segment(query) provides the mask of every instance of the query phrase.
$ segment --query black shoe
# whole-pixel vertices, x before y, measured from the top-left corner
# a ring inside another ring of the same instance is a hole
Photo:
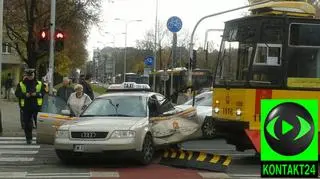
[[[32,144],[32,140],[27,140],[27,144],[29,145]]]

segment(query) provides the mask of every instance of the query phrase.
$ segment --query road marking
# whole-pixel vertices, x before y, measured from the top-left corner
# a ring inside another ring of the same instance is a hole
[[[13,140],[9,141],[11,140],[4,141],[0,140],[0,144],[26,144],[26,141],[17,141]],[[32,144],[36,144],[36,141],[32,141]]]
[[[0,140],[26,140],[26,138],[24,137],[0,137]],[[33,140],[36,140],[36,137],[33,137]]]
[[[37,151],[32,151],[18,150],[1,150],[0,148],[0,155],[3,154],[14,154],[29,155],[36,154],[39,152]]]
[[[32,161],[35,159],[32,157],[0,157],[0,162],[27,162]]]
[[[88,177],[86,178],[90,177],[90,173],[29,173],[28,172],[27,177],[44,177],[42,178],[50,177],[48,178],[57,177],[69,177],[67,178],[73,177],[71,178],[76,177]]]
[[[17,148],[21,149],[21,148],[25,149],[36,148],[40,148],[40,145],[29,145],[25,144],[27,145],[0,145],[0,149],[13,149]]]
[[[7,178],[5,179],[12,178],[25,178],[27,174],[27,172],[0,172],[0,178]]]
[[[51,178],[49,179],[54,178],[89,178],[90,176],[81,175],[75,176],[64,175],[58,176],[50,176],[41,175],[37,176],[27,176],[24,178],[38,179]]]
[[[206,179],[215,178],[222,178],[220,179],[225,178],[230,178],[230,176],[229,176],[225,173],[209,172],[198,172],[198,173],[201,177]]]
[[[91,171],[90,173],[90,177],[97,177],[112,178],[119,178],[120,176],[118,172],[105,172]]]

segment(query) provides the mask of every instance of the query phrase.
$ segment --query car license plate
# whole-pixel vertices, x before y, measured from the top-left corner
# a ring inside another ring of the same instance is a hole
[[[74,152],[83,152],[84,150],[84,145],[74,145]]]

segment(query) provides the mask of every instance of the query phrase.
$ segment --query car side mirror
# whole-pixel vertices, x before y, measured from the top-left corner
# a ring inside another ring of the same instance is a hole
[[[70,110],[63,110],[60,112],[64,115],[70,116],[71,114]]]

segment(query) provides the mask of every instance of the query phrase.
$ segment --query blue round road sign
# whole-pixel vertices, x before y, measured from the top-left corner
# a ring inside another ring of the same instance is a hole
[[[144,65],[151,66],[153,65],[154,57],[153,56],[149,56],[145,57],[144,63],[146,64]]]
[[[174,33],[180,31],[182,27],[182,22],[180,18],[176,16],[172,16],[174,17],[169,18],[167,22],[167,27],[169,30],[170,31]]]

